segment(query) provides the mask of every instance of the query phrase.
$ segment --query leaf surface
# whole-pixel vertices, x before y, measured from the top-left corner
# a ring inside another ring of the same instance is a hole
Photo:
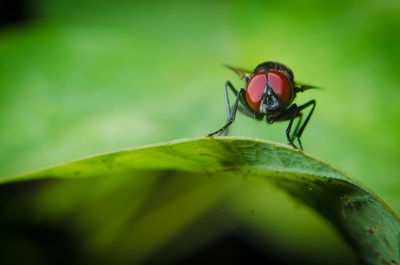
[[[398,217],[373,192],[331,165],[305,153],[286,146],[254,139],[235,137],[186,139],[129,150],[125,150],[99,155],[20,176],[0,180],[0,207],[3,227],[17,226],[14,230],[19,237],[32,239],[29,232],[54,226],[56,231],[68,231],[62,235],[74,233],[81,235],[70,240],[88,255],[76,255],[80,261],[98,261],[122,264],[141,263],[179,239],[182,234],[197,222],[217,209],[224,209],[224,213],[218,212],[218,222],[224,223],[220,227],[204,223],[193,230],[196,238],[170,255],[169,259],[178,259],[182,253],[188,253],[246,222],[246,214],[236,206],[237,200],[251,200],[253,192],[266,193],[262,188],[272,186],[289,194],[292,200],[300,202],[328,221],[350,245],[360,260],[367,264],[399,264],[399,249],[400,223]],[[272,203],[261,198],[261,206],[256,209],[268,215],[270,207],[261,207]],[[1,237],[7,240],[15,235]],[[249,182],[254,188],[248,188]]]

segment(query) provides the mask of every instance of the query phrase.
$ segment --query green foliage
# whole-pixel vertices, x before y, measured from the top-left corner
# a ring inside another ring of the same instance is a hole
[[[223,178],[220,183],[214,177],[204,180],[188,166],[186,171],[170,171],[168,191],[164,193],[158,177],[145,170],[139,179],[132,180],[130,176],[85,178],[71,170],[70,178],[19,181],[12,185],[6,177],[32,171],[58,162],[75,160],[80,157],[179,138],[203,136],[219,128],[226,120],[223,85],[229,79],[238,88],[244,86],[235,74],[224,68],[222,64],[251,69],[264,60],[274,60],[287,64],[294,72],[296,80],[324,88],[300,94],[295,101],[300,104],[314,98],[317,102],[316,110],[303,136],[304,149],[335,164],[370,187],[399,214],[400,210],[400,137],[399,107],[400,61],[400,2],[391,0],[373,1],[267,1],[154,1],[34,0],[36,20],[0,31],[0,178],[15,195],[4,192],[0,196],[13,200],[0,201],[8,221],[24,225],[25,232],[45,219],[43,230],[68,238],[77,236],[82,247],[95,256],[110,246],[121,246],[113,242],[121,242],[127,220],[144,210],[139,205],[159,205],[182,198],[181,204],[170,204],[174,213],[184,205],[186,217],[175,214],[178,220],[198,220],[196,213],[214,217],[212,225],[191,226],[179,225],[173,220],[166,229],[194,230],[194,244],[185,248],[187,239],[170,244],[188,252],[213,239],[205,235],[228,233],[244,223],[248,224],[243,235],[260,240],[260,245],[281,249],[295,257],[313,252],[316,257],[308,262],[323,263],[328,257],[339,264],[352,263],[347,246],[328,223],[318,216],[329,216],[304,194],[296,195],[297,184],[272,183],[274,178],[250,177],[220,174]],[[269,125],[239,115],[229,133],[285,143],[285,123]],[[13,257],[40,260],[41,245],[17,236],[9,229],[1,233],[3,239],[10,238],[6,246],[18,245]],[[274,186],[285,186],[284,190],[305,200],[315,211],[291,202]],[[163,242],[171,237],[159,230],[159,239],[151,239],[142,247],[151,252],[151,242]],[[160,210],[153,220],[173,217]],[[343,203],[354,206],[349,197],[343,196]],[[80,232],[88,237],[83,241],[75,234]],[[337,227],[342,227],[339,221],[328,217]],[[205,189],[192,193],[187,190],[196,190],[197,184]],[[215,209],[230,213],[233,217],[226,216]],[[7,253],[10,249],[1,245],[0,249]],[[383,253],[374,254],[383,261]],[[129,254],[128,249],[114,250]],[[76,233],[68,233],[70,225]],[[91,205],[101,205],[103,211]],[[163,253],[175,253],[170,248]],[[185,205],[186,198],[194,198]],[[343,227],[343,235],[349,234]]]
[[[55,227],[58,236],[65,234],[71,235],[60,248],[66,253],[72,248],[71,262],[86,263],[136,264],[148,260],[166,263],[179,260],[200,247],[216,240],[233,231],[255,242],[263,242],[277,230],[279,237],[287,238],[295,245],[294,249],[301,250],[312,233],[322,233],[326,236],[321,242],[334,239],[328,231],[334,227],[348,243],[359,258],[369,264],[379,264],[382,260],[399,263],[399,242],[400,222],[394,213],[375,195],[359,183],[327,163],[300,151],[285,146],[248,138],[221,137],[189,139],[99,155],[25,175],[1,180],[0,189],[0,206],[2,229],[13,227],[14,234],[0,238],[12,243],[10,248],[24,246],[30,260],[39,264],[45,262],[39,259],[55,249],[43,247],[40,251],[28,243],[35,239],[29,231],[39,230],[45,234]],[[340,249],[340,238],[335,247],[340,253],[331,252],[329,257],[320,244],[318,250],[308,249],[307,255],[311,256],[310,264],[320,264],[334,261],[343,264],[352,264],[354,257],[346,248]],[[302,211],[317,212],[315,219],[304,219],[312,223],[322,217],[332,224],[324,226],[314,225],[304,234],[284,234],[291,231],[290,225],[301,230]],[[288,201],[301,202],[306,206],[293,208]],[[282,198],[282,193],[274,191],[274,187],[291,196]],[[294,263],[297,257],[295,253],[289,259]],[[12,258],[12,251],[1,258]],[[273,243],[279,247],[286,246],[278,241]]]

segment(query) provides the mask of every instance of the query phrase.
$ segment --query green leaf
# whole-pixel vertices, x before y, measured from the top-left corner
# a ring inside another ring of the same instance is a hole
[[[187,139],[99,155],[21,176],[0,180],[1,244],[7,242],[9,249],[16,249],[5,254],[5,260],[15,260],[16,253],[24,252],[32,264],[40,264],[53,247],[43,244],[38,248],[36,232],[41,231],[50,242],[57,242],[73,262],[98,262],[118,264],[138,264],[144,261],[161,259],[155,254],[163,253],[162,261],[178,260],[230,232],[248,226],[245,235],[250,236],[252,228],[259,232],[250,237],[253,242],[262,242],[274,229],[269,221],[275,215],[288,210],[279,194],[270,190],[274,187],[290,195],[292,201],[301,203],[331,224],[348,243],[359,258],[367,264],[399,264],[400,220],[383,201],[361,184],[329,164],[298,150],[282,145],[254,139],[233,137]],[[296,210],[290,210],[286,217],[280,216],[274,226],[302,218]],[[307,235],[300,239],[286,226],[278,232],[291,231],[288,237],[297,243],[297,248],[306,243]],[[312,235],[319,227],[311,225],[307,233]],[[68,252],[72,245],[74,250],[72,254]]]

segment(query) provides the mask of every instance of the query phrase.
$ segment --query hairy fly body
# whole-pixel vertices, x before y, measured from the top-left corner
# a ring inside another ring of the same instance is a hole
[[[245,83],[245,88],[238,90],[233,86],[231,82],[227,81],[225,85],[225,96],[227,107],[228,117],[228,121],[221,129],[209,134],[209,136],[226,134],[230,125],[234,122],[237,110],[248,116],[258,120],[266,119],[267,123],[271,124],[277,121],[290,121],[286,130],[286,136],[289,144],[295,148],[294,140],[297,139],[299,148],[303,149],[300,138],[313,113],[316,103],[314,99],[300,106],[293,102],[297,93],[315,87],[310,85],[306,85],[295,82],[293,72],[286,66],[280,63],[274,62],[265,62],[258,65],[252,73],[247,71],[228,66],[232,70],[236,72]],[[234,93],[236,99],[232,107],[229,102],[228,93],[228,88]],[[303,122],[303,111],[306,107],[311,107],[310,111]],[[293,124],[296,118],[299,120],[292,131]]]

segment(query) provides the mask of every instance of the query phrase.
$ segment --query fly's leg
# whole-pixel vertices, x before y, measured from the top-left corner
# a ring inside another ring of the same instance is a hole
[[[227,110],[228,119],[228,121],[231,116],[231,109],[229,99],[227,87],[229,86],[235,95],[236,97],[238,94],[238,92],[234,87],[230,81],[227,81],[225,85],[225,90],[224,88],[225,94],[225,98]]]
[[[229,87],[235,95],[236,96],[238,95],[238,91],[236,89],[229,80],[225,84],[225,90],[224,88],[225,94],[225,98],[227,110],[228,120],[229,122],[231,115],[232,111],[231,110],[230,104],[227,87],[229,86]],[[229,127],[226,128],[226,129],[217,134],[217,136],[224,135],[224,136],[228,135],[229,131]]]
[[[238,108],[239,97],[241,93],[243,93],[246,91],[243,89],[241,89],[238,94],[233,107],[232,110],[231,115],[229,118],[227,123],[220,129],[214,132],[209,134],[208,136],[212,136],[217,134],[218,135],[223,132],[234,122],[236,114],[236,112]]]
[[[228,120],[226,124],[220,129],[214,132],[209,134],[208,136],[219,135],[223,133],[224,131],[228,129],[235,119],[236,114],[238,107],[239,100],[240,100],[242,96],[241,95],[245,93],[245,89],[240,89],[239,93],[228,80],[225,85],[225,98],[227,106],[228,118]],[[230,106],[227,87],[231,88],[231,90],[235,93],[236,97],[236,99],[232,109],[231,110]]]
[[[310,100],[310,101],[298,107],[299,112],[300,111],[311,105],[312,105],[312,107],[304,122],[301,126],[297,133],[295,130],[296,135],[295,133],[294,137],[296,137],[299,144],[301,150],[303,150],[303,149],[300,138],[303,132],[311,117],[314,111],[316,105],[316,101],[314,100]]]
[[[287,112],[290,116],[290,119],[289,124],[286,130],[286,136],[289,143],[293,148],[297,149],[298,148],[294,145],[293,140],[290,136],[290,134],[292,127],[294,119],[297,117],[298,113],[298,108],[296,104],[293,104],[287,111]]]
[[[302,121],[302,115],[303,117],[302,113],[298,113],[297,116],[298,117],[299,117],[295,128],[291,137],[292,142],[294,140],[299,129],[300,125]]]

